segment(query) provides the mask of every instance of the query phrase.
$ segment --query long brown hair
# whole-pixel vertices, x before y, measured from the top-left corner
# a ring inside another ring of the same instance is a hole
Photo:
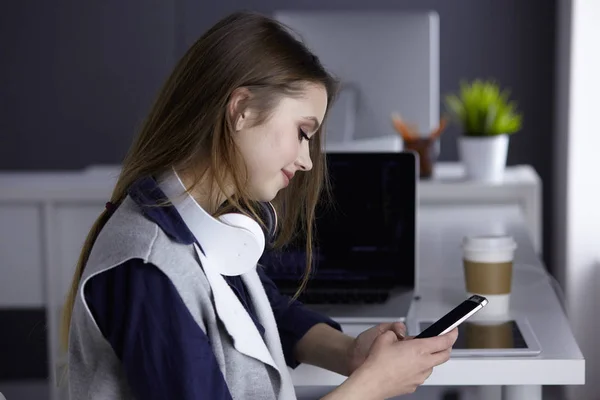
[[[157,175],[169,168],[198,169],[200,159],[210,175],[211,186],[224,192],[226,182],[232,181],[236,195],[227,198],[227,204],[242,212],[249,212],[258,218],[258,214],[247,194],[245,186],[245,167],[233,141],[232,133],[235,119],[227,110],[231,95],[237,88],[247,88],[252,95],[246,106],[260,112],[255,124],[261,124],[269,117],[269,113],[283,96],[296,96],[301,94],[305,83],[321,84],[327,91],[329,108],[337,91],[337,82],[323,67],[318,59],[283,25],[270,18],[251,12],[238,12],[225,17],[208,30],[187,52],[178,63],[160,91],[149,114],[123,162],[121,172],[110,200],[116,206],[123,201],[131,184],[142,177]],[[318,132],[310,142],[310,153],[313,163],[313,170],[298,175],[285,190],[281,191],[273,201],[280,221],[275,247],[280,247],[289,242],[298,230],[305,233],[307,256],[305,274],[297,294],[305,287],[311,268],[313,225],[315,209],[323,188],[327,188],[326,165],[322,149],[322,133]],[[64,309],[61,336],[63,347],[67,348],[72,311],[83,271],[97,236],[109,218],[108,212],[103,211],[89,232],[82,249]],[[203,172],[195,183],[203,177]]]

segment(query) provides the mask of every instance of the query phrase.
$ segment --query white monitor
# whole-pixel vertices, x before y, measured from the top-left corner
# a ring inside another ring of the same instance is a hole
[[[440,116],[439,111],[439,16],[434,12],[399,12],[387,11],[377,12],[355,11],[303,11],[281,10],[274,13],[274,17],[292,29],[320,59],[327,69],[341,80],[343,89],[329,116],[327,127],[326,151],[361,151],[398,151],[402,150],[402,141],[392,126],[390,114],[397,111],[408,121],[418,126],[420,132],[425,134],[438,125]]]

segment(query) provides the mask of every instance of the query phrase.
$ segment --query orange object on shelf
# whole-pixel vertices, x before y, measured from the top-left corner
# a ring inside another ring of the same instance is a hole
[[[433,129],[427,136],[420,135],[417,128],[405,122],[399,113],[393,113],[391,117],[393,126],[397,132],[402,138],[404,142],[404,146],[405,150],[411,150],[416,152],[419,157],[419,169],[421,178],[428,178],[432,176],[433,172],[433,166],[436,158],[434,145],[447,126],[447,118],[442,118],[437,128]]]

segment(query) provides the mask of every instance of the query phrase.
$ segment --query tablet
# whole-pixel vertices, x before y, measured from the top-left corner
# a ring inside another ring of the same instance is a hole
[[[524,318],[514,318],[509,320],[471,319],[463,323],[458,327],[459,331],[458,339],[453,347],[451,357],[467,357],[480,356],[485,357],[518,356],[535,356],[541,354],[541,347],[528,321]],[[424,330],[436,321],[418,321],[419,332]]]

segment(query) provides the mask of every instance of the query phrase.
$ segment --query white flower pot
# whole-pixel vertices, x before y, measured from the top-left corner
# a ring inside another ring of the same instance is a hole
[[[466,177],[471,180],[493,183],[502,182],[506,164],[509,141],[509,135],[503,134],[501,135],[482,137],[477,137],[461,136],[458,141],[459,156],[465,168]]]

